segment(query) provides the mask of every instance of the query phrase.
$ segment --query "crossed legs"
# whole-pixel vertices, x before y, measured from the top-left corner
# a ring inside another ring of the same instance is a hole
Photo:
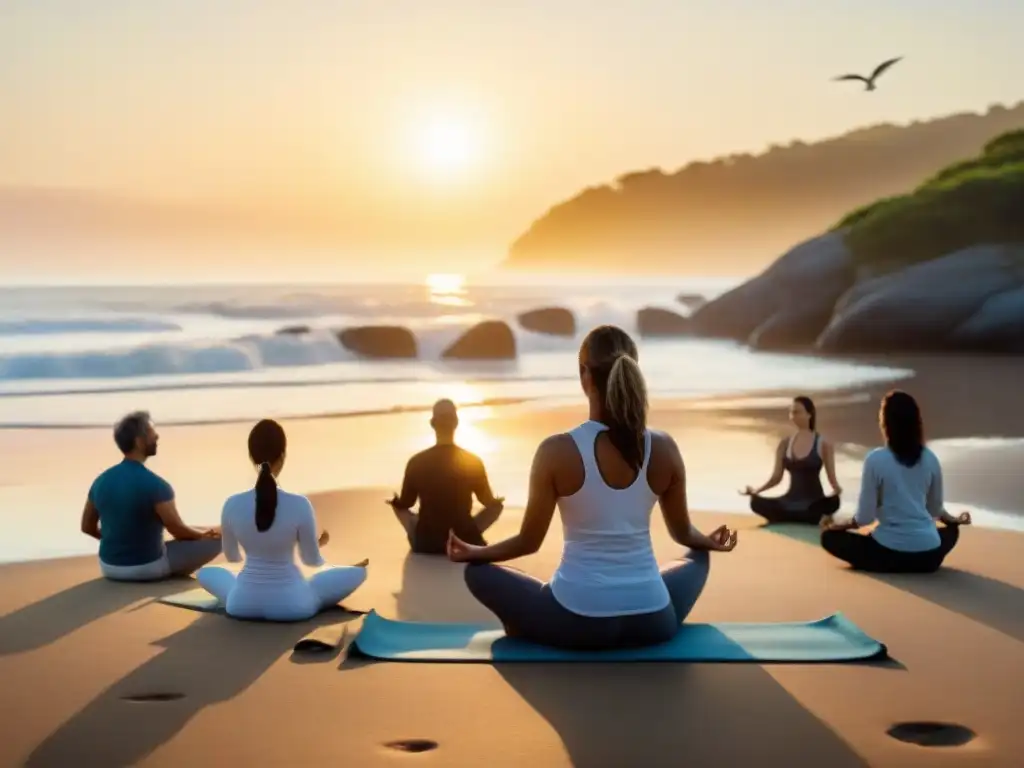
[[[821,546],[833,556],[848,563],[853,569],[879,573],[930,573],[938,570],[946,557],[956,544],[959,536],[959,525],[945,525],[939,529],[940,544],[938,548],[921,552],[903,552],[890,549],[878,543],[873,536],[845,531],[825,530],[821,535]]]
[[[404,530],[412,551],[427,554],[444,554],[444,548],[439,541],[428,543],[421,541],[417,542],[417,527],[420,516],[410,510],[393,508],[397,520]],[[499,506],[488,508],[484,508],[471,517],[472,530],[456,530],[469,543],[481,545],[487,544],[482,535],[499,519],[503,509]],[[439,546],[441,551],[435,551]]]
[[[220,555],[222,550],[222,545],[220,539],[199,539],[197,540],[184,541],[174,540],[166,543],[166,554],[170,570],[170,576],[178,577],[190,575]]]
[[[752,511],[762,517],[770,523],[803,523],[817,525],[823,516],[835,514],[840,506],[840,500],[838,496],[827,496],[808,503],[803,506],[796,506],[789,502],[783,497],[752,496],[750,500],[750,507]]]
[[[335,606],[354,592],[366,580],[367,574],[366,568],[361,566],[337,566],[324,569],[315,573],[306,580],[313,593],[317,604],[317,612]],[[216,597],[222,606],[226,606],[237,579],[237,575],[228,569],[217,566],[209,566],[201,569],[197,575],[197,579],[202,587]]]
[[[661,574],[670,596],[671,604],[660,611],[644,614],[616,617],[589,617],[576,614],[563,607],[554,597],[549,585],[519,570],[495,564],[475,564],[465,567],[466,585],[475,598],[497,616],[509,635],[548,645],[584,650],[592,649],[650,645],[670,639],[694,607],[707,581],[710,563],[709,552],[692,550],[688,556],[663,568]]]

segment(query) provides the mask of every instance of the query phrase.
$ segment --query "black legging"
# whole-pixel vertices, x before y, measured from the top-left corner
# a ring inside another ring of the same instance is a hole
[[[832,555],[850,564],[853,569],[879,573],[929,573],[937,571],[941,566],[944,559],[957,543],[959,534],[959,525],[947,525],[939,529],[940,546],[934,549],[918,552],[903,552],[891,549],[878,543],[873,536],[844,531],[827,530],[821,533],[821,546]]]
[[[774,498],[755,495],[751,497],[750,506],[751,510],[765,519],[770,523],[803,523],[817,525],[823,516],[835,514],[840,506],[840,500],[838,496],[828,496],[809,502],[801,504],[783,497]]]
[[[661,574],[671,601],[664,609],[650,613],[616,616],[593,617],[576,614],[560,604],[547,584],[519,570],[498,564],[471,564],[465,568],[465,581],[473,596],[496,615],[505,627],[507,634],[540,644],[575,650],[600,650],[646,646],[668,641],[677,633],[702,593],[709,574],[710,552],[691,550],[686,557],[661,568]]]

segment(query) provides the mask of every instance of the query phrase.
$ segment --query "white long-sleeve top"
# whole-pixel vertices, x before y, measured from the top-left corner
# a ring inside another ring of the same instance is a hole
[[[925,446],[918,462],[912,468],[901,464],[886,446],[870,451],[864,461],[861,489],[855,520],[860,526],[868,525],[878,519],[878,526],[871,534],[878,543],[890,549],[906,552],[917,552],[935,549],[941,545],[936,523],[944,509],[941,465],[934,453]]]
[[[221,520],[223,553],[229,562],[242,562],[244,549],[244,565],[228,598],[226,608],[231,615],[251,615],[256,607],[270,605],[288,605],[302,611],[308,608],[310,616],[316,611],[317,597],[296,563],[295,554],[297,549],[302,562],[311,568],[324,565],[318,542],[317,522],[312,504],[305,496],[289,493],[279,488],[274,522],[267,531],[257,531],[255,520],[255,490],[249,490],[229,497],[224,504]]]

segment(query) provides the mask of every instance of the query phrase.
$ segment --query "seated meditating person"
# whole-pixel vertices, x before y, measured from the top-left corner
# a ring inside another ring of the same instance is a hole
[[[750,509],[771,523],[793,522],[818,525],[824,516],[833,514],[839,509],[842,490],[835,476],[834,447],[817,432],[816,406],[808,396],[798,396],[792,401],[789,413],[790,419],[796,429],[794,433],[780,441],[776,449],[773,473],[767,482],[755,489],[749,486],[741,493],[750,496]],[[789,472],[790,484],[786,493],[778,497],[767,497],[760,494],[781,484],[784,472]],[[823,466],[834,493],[830,497],[826,495],[820,480],[820,474]]]
[[[326,565],[319,548],[328,542],[328,532],[318,533],[314,508],[307,497],[282,490],[276,480],[283,468],[286,456],[286,437],[283,428],[274,420],[262,420],[253,427],[248,438],[249,457],[258,470],[255,488],[229,497],[223,506],[221,528],[226,560],[234,563],[243,562],[242,549],[245,555],[243,568],[237,575],[224,567],[208,566],[197,572],[198,582],[219,600],[228,615],[238,618],[274,621],[301,621],[337,604],[357,589],[366,579],[366,568],[362,566],[333,567],[321,570],[306,578],[295,562],[296,548],[305,566],[317,567]]]
[[[466,563],[465,580],[472,595],[499,618],[507,635],[550,646],[579,650],[599,650],[660,644],[673,638],[697,601],[708,577],[711,551],[729,552],[737,545],[737,534],[723,525],[707,537],[692,526],[687,507],[685,469],[679,449],[670,436],[647,429],[647,396],[635,343],[622,329],[604,325],[589,332],[579,352],[579,377],[589,403],[589,420],[567,433],[545,438],[536,452],[531,469],[528,502],[519,534],[486,547],[467,542],[452,531],[447,550],[452,561]],[[549,584],[520,571],[497,564],[539,551],[558,506],[565,536],[561,562]],[[652,509],[658,501],[670,533],[677,542],[690,550],[684,558],[660,569],[653,552],[650,529]]]
[[[884,396],[881,404],[879,423],[886,446],[870,451],[864,461],[861,490],[857,512],[849,522],[836,522],[832,516],[822,520],[821,544],[825,550],[859,570],[896,573],[923,573],[937,571],[958,540],[959,526],[971,524],[971,515],[965,512],[955,518],[944,509],[942,470],[938,457],[925,445],[922,416],[913,396],[895,389]],[[867,536],[852,530],[869,525],[877,520],[878,526]]]
[[[148,413],[140,411],[125,415],[114,428],[114,441],[123,455],[122,461],[106,470],[95,479],[88,493],[81,520],[81,532],[99,540],[99,563],[102,574],[108,579],[122,581],[150,581],[189,575],[218,556],[221,551],[220,533],[216,528],[196,528],[183,522],[176,507],[174,491],[169,483],[145,466],[147,459],[156,455],[159,438]],[[165,542],[165,530],[174,538]]]
[[[459,423],[456,406],[451,400],[441,399],[434,404],[430,424],[435,433],[435,445],[413,456],[406,465],[401,493],[388,501],[405,532],[411,549],[414,553],[444,555],[449,531],[454,530],[458,536],[469,543],[480,545],[486,544],[483,534],[499,517],[503,509],[503,498],[493,496],[483,461],[479,457],[455,444],[455,433]],[[484,507],[476,515],[472,513],[474,495]],[[418,513],[411,511],[418,500]]]

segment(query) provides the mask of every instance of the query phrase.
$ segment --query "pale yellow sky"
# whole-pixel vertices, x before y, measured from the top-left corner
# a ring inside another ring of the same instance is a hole
[[[216,0],[8,0],[0,3],[0,184],[114,189],[140,196],[267,206],[350,223],[353,239],[402,247],[417,244],[497,254],[550,204],[627,171],[654,166],[675,169],[691,160],[736,151],[759,151],[771,143],[814,139],[878,121],[908,121],[1022,98],[1024,4],[1016,0],[603,0],[518,0],[504,4],[465,0]],[[873,94],[829,79],[842,71],[868,71],[877,62],[894,54],[906,57]]]

